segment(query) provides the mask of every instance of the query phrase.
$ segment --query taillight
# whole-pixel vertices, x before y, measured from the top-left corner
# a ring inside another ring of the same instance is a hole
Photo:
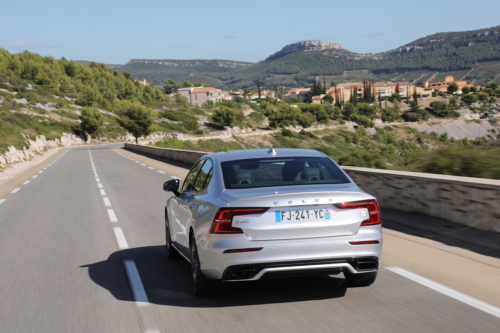
[[[373,241],[360,241],[348,242],[352,245],[362,245],[375,244],[379,244],[379,241],[375,240]]]
[[[337,208],[344,209],[357,209],[364,208],[368,209],[369,214],[369,218],[361,222],[361,226],[374,225],[381,223],[381,216],[378,204],[376,200],[364,200],[362,201],[346,202],[344,203],[334,204]]]
[[[217,234],[242,233],[242,230],[239,228],[232,227],[232,220],[234,216],[241,215],[246,215],[261,214],[266,212],[270,208],[220,208],[215,215],[214,219],[211,226],[210,233]]]

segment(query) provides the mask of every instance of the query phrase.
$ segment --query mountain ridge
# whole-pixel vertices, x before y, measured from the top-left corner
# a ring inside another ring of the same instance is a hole
[[[339,44],[315,40],[301,41],[287,45],[264,60],[256,63],[226,60],[168,60],[134,59],[117,69],[131,72],[135,77],[162,84],[168,79],[203,82],[213,86],[237,88],[254,88],[259,77],[267,88],[276,84],[287,86],[311,85],[316,76],[326,76],[338,81],[351,76],[344,72],[361,71],[368,71],[368,77],[372,79],[389,80],[397,74],[403,75],[407,80],[427,75],[422,72],[443,73],[459,76],[469,76],[481,83],[486,83],[500,74],[500,26],[461,32],[437,33],[420,38],[395,49],[374,54],[352,52]],[[489,67],[498,72],[491,76],[485,71],[474,73],[473,69],[479,62],[496,62]],[[167,63],[171,66],[161,67]]]

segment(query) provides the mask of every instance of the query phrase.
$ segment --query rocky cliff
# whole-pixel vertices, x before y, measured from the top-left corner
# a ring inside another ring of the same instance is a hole
[[[302,41],[295,43],[289,44],[283,47],[281,51],[275,53],[267,58],[266,61],[276,59],[290,53],[304,51],[332,50],[347,50],[346,48],[338,44],[316,40],[309,40],[307,41]]]
[[[51,148],[58,147],[65,147],[83,144],[84,142],[81,138],[73,134],[63,133],[60,139],[48,140],[42,135],[33,140],[26,138],[27,149],[25,146],[22,150],[14,147],[10,146],[7,152],[0,156],[0,168],[5,168],[11,165],[21,162],[30,160]]]

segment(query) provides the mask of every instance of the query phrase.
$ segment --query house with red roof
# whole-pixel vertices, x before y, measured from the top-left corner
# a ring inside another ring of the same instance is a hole
[[[191,87],[189,88],[185,88],[177,89],[180,95],[187,98],[190,104],[196,106],[201,106],[207,102],[211,102],[215,103],[217,102],[221,102],[223,98],[222,90],[220,89],[209,87]]]

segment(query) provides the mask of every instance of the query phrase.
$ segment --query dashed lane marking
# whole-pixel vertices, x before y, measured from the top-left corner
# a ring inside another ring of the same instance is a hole
[[[157,171],[160,173],[165,174],[165,172],[161,171]]]
[[[97,184],[99,188],[103,188],[102,184],[100,183]]]
[[[42,171],[41,171],[37,173],[39,173],[40,174],[44,172]]]
[[[147,167],[150,169],[155,169],[152,167]]]
[[[22,184],[25,185],[27,184],[30,183],[30,181],[26,181]]]
[[[104,196],[106,195],[106,192],[102,189],[100,189],[100,194]]]
[[[109,209],[107,210],[109,217],[110,221],[113,222],[118,222],[118,220],[116,216],[116,214],[115,214],[113,209]]]
[[[107,198],[103,198],[103,199],[105,206],[109,206],[107,207],[111,206],[110,200],[106,197]]]
[[[38,175],[35,175],[31,178],[33,179],[38,177]]]
[[[122,229],[119,227],[113,227],[114,231],[117,242],[120,249],[128,249],[128,245],[124,236]]]
[[[0,204],[1,204],[7,200],[5,199],[0,199]]]
[[[129,280],[130,281],[135,300],[138,305],[148,305],[149,302],[144,288],[137,269],[135,262],[132,260],[124,260],[124,264],[126,269]]]
[[[100,182],[100,179],[98,178],[96,178],[96,182]]]
[[[438,283],[419,275],[398,267],[385,267],[393,272],[412,280],[434,290],[457,300],[476,308],[492,315],[500,318],[500,308],[494,306],[490,304],[477,299],[453,289]]]
[[[10,193],[16,193],[22,188],[17,188],[15,189]]]

